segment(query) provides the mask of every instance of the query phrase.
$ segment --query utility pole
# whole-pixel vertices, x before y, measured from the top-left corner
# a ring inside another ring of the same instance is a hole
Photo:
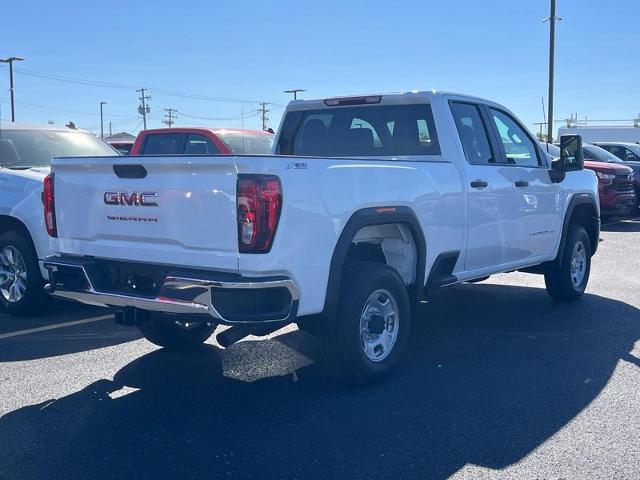
[[[297,93],[302,92],[306,92],[306,90],[304,89],[291,89],[289,90],[285,90],[284,93],[292,93],[293,95],[293,99],[296,100],[297,100]]]
[[[146,130],[147,128],[147,124],[146,120],[147,116],[150,112],[150,108],[146,102],[152,98],[145,94],[147,88],[142,88],[135,91],[141,94],[140,95],[139,99],[141,103],[138,108],[138,113],[142,115],[143,119],[143,129]]]
[[[0,59],[0,63],[9,63],[10,91],[11,116],[11,122],[15,122],[15,116],[14,93],[13,70],[13,62],[26,60],[23,58],[13,56],[15,57],[11,57],[4,59]]]
[[[109,122],[109,137],[112,137],[113,136],[112,129],[112,122]]]
[[[261,102],[258,111],[261,115],[262,123],[262,130],[266,131],[267,129],[267,123],[269,119],[266,115],[270,110],[266,108],[271,104],[267,102]]]
[[[172,108],[168,108],[163,110],[167,113],[165,113],[165,119],[162,123],[166,124],[170,128],[171,128],[177,118],[177,110]]]
[[[101,138],[104,138],[104,130],[103,111],[103,106],[108,103],[105,101],[101,101],[100,104],[100,122],[101,134]]]
[[[549,55],[549,77],[548,86],[549,90],[548,95],[548,109],[547,134],[548,142],[553,142],[553,115],[554,93],[554,78],[555,56],[555,33],[556,21],[562,19],[556,16],[556,0],[550,0],[550,16],[542,22],[549,21],[550,23],[550,32]]]

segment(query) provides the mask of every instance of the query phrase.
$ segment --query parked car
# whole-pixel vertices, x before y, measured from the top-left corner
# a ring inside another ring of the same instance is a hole
[[[635,177],[633,170],[624,164],[621,160],[596,145],[583,144],[584,167],[595,172],[598,179],[599,198],[602,216],[625,216],[630,214],[637,204],[637,199],[634,188]],[[543,148],[547,149],[551,155],[557,158],[560,154],[559,146],[548,144],[543,144]]]
[[[131,155],[204,155],[227,154],[271,154],[275,137],[272,132],[231,128],[180,127],[146,130],[139,133],[131,151]]]
[[[617,157],[626,162],[633,163],[640,163],[640,144],[625,142],[595,142],[596,145],[606,150]]]
[[[633,169],[635,178],[636,208],[637,212],[640,208],[640,145],[635,143],[613,142],[598,142],[596,145],[606,150],[613,155],[621,159],[625,165]]]
[[[599,246],[599,207],[595,174],[583,170],[580,137],[563,137],[562,156],[553,164],[518,118],[499,104],[472,97],[433,91],[291,102],[287,108],[277,137],[276,156],[203,158],[174,156],[127,158],[56,159],[46,184],[45,209],[56,254],[45,262],[51,276],[49,289],[56,297],[115,308],[119,323],[138,326],[147,340],[167,348],[191,348],[206,340],[218,324],[232,325],[216,337],[224,347],[250,334],[264,335],[292,322],[320,336],[330,370],[346,383],[365,384],[381,380],[397,363],[409,339],[412,307],[442,287],[516,269],[544,275],[548,293],[556,300],[571,301],[581,297],[588,282],[591,258]]]
[[[0,127],[0,303],[7,312],[14,314],[29,314],[37,312],[47,298],[43,290],[43,279],[47,279],[47,272],[39,263],[51,253],[42,213],[42,202],[43,180],[48,173],[51,159],[56,156],[118,156],[116,151],[90,132],[59,127],[10,123],[2,123]],[[108,157],[109,165],[112,159]]]

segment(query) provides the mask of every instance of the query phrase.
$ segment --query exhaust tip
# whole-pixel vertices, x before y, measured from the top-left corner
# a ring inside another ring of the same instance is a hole
[[[222,347],[227,348],[249,335],[252,333],[248,329],[238,326],[232,326],[216,335],[216,340]]]

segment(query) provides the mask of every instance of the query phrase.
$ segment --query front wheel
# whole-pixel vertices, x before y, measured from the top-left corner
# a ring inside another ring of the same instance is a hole
[[[570,225],[562,255],[562,259],[560,263],[549,268],[545,274],[545,282],[548,294],[556,300],[565,301],[573,301],[579,299],[584,293],[589,279],[591,263],[591,245],[589,237],[583,227],[578,225]]]
[[[347,267],[342,283],[337,316],[323,332],[321,338],[328,367],[333,375],[346,384],[360,386],[376,383],[385,378],[396,365],[406,347],[409,335],[411,316],[410,300],[407,289],[397,271],[387,265],[370,262],[358,262]]]
[[[170,350],[182,350],[191,349],[200,345],[206,341],[211,335],[216,327],[203,322],[191,322],[175,321],[167,319],[161,319],[152,317],[140,323],[139,328],[141,332],[147,340],[159,346],[164,347]]]

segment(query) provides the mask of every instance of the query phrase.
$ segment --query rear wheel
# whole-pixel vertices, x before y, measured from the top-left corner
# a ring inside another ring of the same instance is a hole
[[[211,335],[216,327],[203,322],[194,322],[174,321],[165,319],[153,318],[153,317],[144,321],[139,324],[139,329],[146,339],[155,344],[162,347],[173,350],[183,350],[193,348],[205,342]]]
[[[589,237],[583,227],[578,225],[570,225],[562,256],[562,260],[559,264],[549,268],[545,274],[545,282],[548,293],[552,298],[562,301],[575,301],[583,295],[589,279],[591,262],[591,246]]]
[[[10,231],[0,235],[0,302],[8,313],[23,316],[39,313],[47,306],[49,298],[43,289],[44,284],[41,274],[36,253],[31,241],[22,234],[16,231]]]
[[[327,363],[331,373],[344,383],[358,386],[376,383],[385,378],[396,365],[406,347],[409,335],[411,316],[410,300],[407,289],[398,273],[392,268],[383,264],[368,262],[358,262],[347,267],[342,283],[337,315],[323,333],[321,337]]]

